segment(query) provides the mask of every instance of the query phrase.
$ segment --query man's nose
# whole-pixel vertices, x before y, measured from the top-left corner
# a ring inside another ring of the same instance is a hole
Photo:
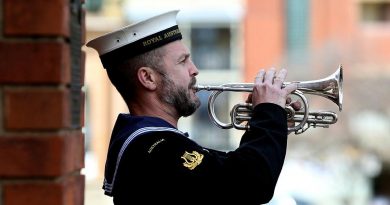
[[[193,76],[197,76],[199,73],[199,71],[195,64],[192,62],[191,61],[190,75]]]

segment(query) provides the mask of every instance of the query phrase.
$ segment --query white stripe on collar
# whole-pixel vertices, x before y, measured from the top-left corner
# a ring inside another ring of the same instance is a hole
[[[123,144],[118,154],[114,173],[111,184],[110,182],[109,184],[105,178],[104,181],[104,190],[109,193],[111,193],[114,185],[115,179],[118,169],[122,156],[124,152],[127,148],[131,141],[136,137],[143,134],[150,132],[155,132],[168,131],[177,133],[182,135],[188,137],[186,134],[174,128],[164,127],[144,127],[137,130],[127,137],[127,138]]]

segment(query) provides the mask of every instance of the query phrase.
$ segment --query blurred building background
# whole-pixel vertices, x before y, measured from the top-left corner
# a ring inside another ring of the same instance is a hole
[[[340,113],[337,105],[323,97],[315,96],[308,96],[310,110],[330,110],[336,112],[339,117],[338,122],[328,128],[311,128],[301,135],[290,134],[286,162],[273,199],[269,204],[276,205],[386,205],[390,204],[390,94],[390,0],[272,0],[215,0],[211,1],[167,0],[163,1],[141,0],[86,0],[86,11],[87,41],[95,37],[159,13],[174,9],[180,9],[178,20],[180,28],[184,35],[183,39],[192,52],[193,60],[200,70],[198,82],[202,84],[218,85],[229,82],[252,82],[258,69],[272,67],[289,69],[288,81],[300,81],[321,79],[333,74],[341,63],[344,69],[343,90],[343,109]],[[86,54],[86,76],[84,89],[86,97],[85,121],[86,155],[86,166],[84,170],[87,179],[86,204],[111,204],[111,199],[104,196],[101,187],[107,148],[112,126],[119,112],[127,112],[125,104],[110,83],[95,51],[84,47]],[[243,131],[218,129],[210,120],[207,113],[208,92],[199,92],[203,105],[193,116],[183,119],[179,125],[180,129],[187,132],[201,144],[210,147],[223,150],[231,150],[235,148]],[[244,94],[225,93],[217,101],[217,113],[222,121],[228,120],[230,110],[235,104],[244,100]]]

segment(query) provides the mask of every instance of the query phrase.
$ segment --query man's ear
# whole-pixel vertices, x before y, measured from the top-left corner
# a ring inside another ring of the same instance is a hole
[[[147,89],[151,90],[155,90],[157,87],[157,74],[152,68],[148,67],[142,67],[138,69],[137,76],[139,81],[141,85]]]

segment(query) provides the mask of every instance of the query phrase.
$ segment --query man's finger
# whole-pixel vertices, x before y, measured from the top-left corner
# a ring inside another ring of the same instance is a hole
[[[263,83],[264,79],[265,70],[263,69],[261,69],[257,74],[255,78],[255,84],[258,84]]]
[[[300,110],[302,106],[300,101],[296,101],[290,104],[290,106],[292,106],[294,110],[298,111],[299,110]]]
[[[275,76],[274,81],[274,85],[278,87],[281,87],[287,75],[287,70],[285,69],[281,69]]]
[[[272,84],[274,79],[275,73],[275,68],[272,68],[266,72],[264,79],[264,83],[267,83]]]

